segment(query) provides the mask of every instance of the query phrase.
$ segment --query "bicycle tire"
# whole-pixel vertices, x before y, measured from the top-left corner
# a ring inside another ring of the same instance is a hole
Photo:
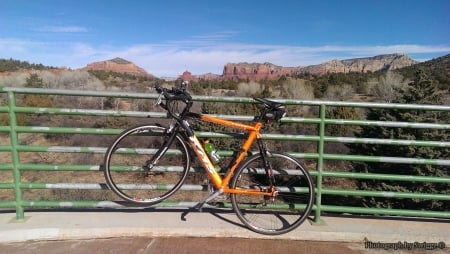
[[[231,194],[231,200],[234,211],[238,217],[246,227],[255,232],[268,235],[277,235],[286,233],[296,228],[305,221],[311,212],[314,201],[314,187],[311,176],[301,163],[294,158],[288,155],[280,153],[271,153],[266,156],[273,168],[275,183],[275,188],[279,193],[274,197],[270,197],[262,195],[246,194]],[[248,158],[237,170],[230,184],[230,188],[239,188],[268,189],[268,180],[264,164],[262,154],[257,154]]]
[[[180,134],[176,134],[170,144],[166,142],[172,134],[168,134],[165,127],[150,125],[141,125],[124,130],[114,141],[108,149],[104,158],[104,174],[107,184],[112,191],[125,200],[139,205],[148,206],[158,203],[169,197],[179,189],[185,180],[190,167],[190,158],[187,146]],[[155,156],[161,156],[154,167],[148,168],[148,162],[157,157]]]

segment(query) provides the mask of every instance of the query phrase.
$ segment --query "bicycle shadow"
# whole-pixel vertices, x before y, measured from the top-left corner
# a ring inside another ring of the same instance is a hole
[[[146,212],[159,212],[176,213],[181,212],[180,217],[180,221],[187,221],[187,216],[192,213],[200,214],[203,213],[208,213],[219,219],[234,225],[239,226],[246,228],[244,225],[236,221],[231,220],[224,215],[231,215],[235,216],[235,212],[229,208],[225,208],[223,203],[219,202],[212,204],[207,203],[199,209],[198,205],[202,203],[200,202],[193,206],[167,206],[169,207],[154,206],[144,207],[124,201],[113,201],[121,208],[102,208],[110,212],[119,212],[117,211],[132,213],[145,211]],[[85,211],[87,209],[78,209],[81,211]]]
[[[217,218],[227,223],[244,228],[246,228],[247,227],[239,222],[235,221],[234,221],[226,217],[230,217],[224,215],[231,215],[235,216],[235,212],[232,210],[223,208],[215,207],[205,207],[200,210],[194,207],[190,207],[181,213],[180,218],[181,221],[187,221],[187,216],[191,213],[208,213]]]
[[[180,213],[180,221],[187,221],[189,214],[203,214],[207,213],[227,223],[244,228],[247,228],[237,220],[235,221],[227,217],[235,216],[234,211],[226,208],[215,207],[211,206],[205,207],[200,211],[194,207],[144,207],[127,204],[125,206],[123,202],[119,201],[117,203],[122,207],[118,208],[104,208],[100,207],[96,208],[57,208],[53,209],[43,208],[27,209],[24,213],[37,213],[41,212],[52,213],[86,213],[90,212],[107,213],[140,213],[144,212],[173,213]],[[4,214],[15,213],[15,209],[8,209],[0,209],[0,214]]]

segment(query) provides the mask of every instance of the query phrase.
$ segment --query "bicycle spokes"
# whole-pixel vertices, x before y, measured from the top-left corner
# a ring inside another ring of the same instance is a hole
[[[231,188],[246,188],[245,186],[262,190],[267,194],[272,193],[269,195],[242,194],[236,195],[232,194],[231,198],[234,210],[243,223],[253,231],[264,234],[278,234],[285,233],[299,226],[307,217],[311,211],[314,193],[314,189],[308,173],[296,160],[286,155],[274,153],[265,158],[260,154],[251,157],[237,170],[236,174],[231,183]],[[264,168],[268,159],[272,167],[272,176],[270,176],[269,170],[258,170]],[[272,182],[276,184],[271,185]]]

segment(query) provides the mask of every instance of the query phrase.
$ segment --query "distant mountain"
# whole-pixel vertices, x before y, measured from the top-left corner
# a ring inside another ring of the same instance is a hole
[[[398,70],[402,75],[408,78],[413,79],[415,76],[417,71],[420,70],[426,73],[426,75],[439,83],[439,87],[446,90],[450,92],[450,54],[444,56],[436,58],[410,66],[402,68]]]
[[[372,57],[362,58],[349,59],[345,60],[334,60],[323,63],[323,64],[308,66],[300,69],[301,72],[305,72],[315,74],[338,73],[361,72],[363,73],[366,72],[385,71],[397,69],[413,65],[419,63],[408,56],[403,54],[387,54],[385,55],[380,55]]]
[[[133,63],[124,59],[117,57],[116,58],[109,60],[91,63],[87,64],[86,67],[81,68],[81,70],[90,71],[88,70],[103,71],[107,71],[130,74],[138,76],[153,76],[144,70],[143,68],[139,67]]]
[[[221,75],[210,73],[203,74],[199,75],[194,75],[190,72],[189,71],[185,71],[182,75],[178,76],[178,79],[183,80],[189,81],[208,80],[219,80],[221,79]]]
[[[221,79],[228,80],[232,80],[247,79],[251,80],[272,79],[276,79],[283,75],[293,75],[301,73],[322,74],[330,73],[369,72],[393,70],[417,64],[418,62],[403,54],[389,54],[385,55],[380,55],[372,57],[341,60],[333,60],[321,64],[302,67],[287,67],[277,66],[270,63],[229,63],[224,66],[223,73]]]
[[[419,63],[412,66],[403,68],[402,70],[407,71],[413,71],[417,69],[421,69],[427,72],[443,74],[450,77],[450,54],[444,56],[432,59],[431,60]]]

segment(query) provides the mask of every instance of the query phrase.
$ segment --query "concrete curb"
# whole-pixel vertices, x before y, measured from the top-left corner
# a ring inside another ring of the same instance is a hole
[[[274,239],[335,242],[352,242],[363,243],[364,241],[394,243],[399,242],[410,242],[444,243],[450,247],[450,220],[429,220],[397,219],[354,217],[337,217],[329,216],[323,217],[324,225],[312,225],[306,222],[295,230],[286,234],[277,236],[267,236],[254,233],[243,227],[233,212],[218,209],[207,212],[190,212],[182,219],[186,209],[173,209],[166,211],[127,210],[123,211],[52,211],[26,212],[27,219],[22,222],[16,222],[14,213],[0,213],[0,242],[5,243],[31,241],[54,240],[67,240],[105,238],[128,237],[224,237],[259,239]]]

